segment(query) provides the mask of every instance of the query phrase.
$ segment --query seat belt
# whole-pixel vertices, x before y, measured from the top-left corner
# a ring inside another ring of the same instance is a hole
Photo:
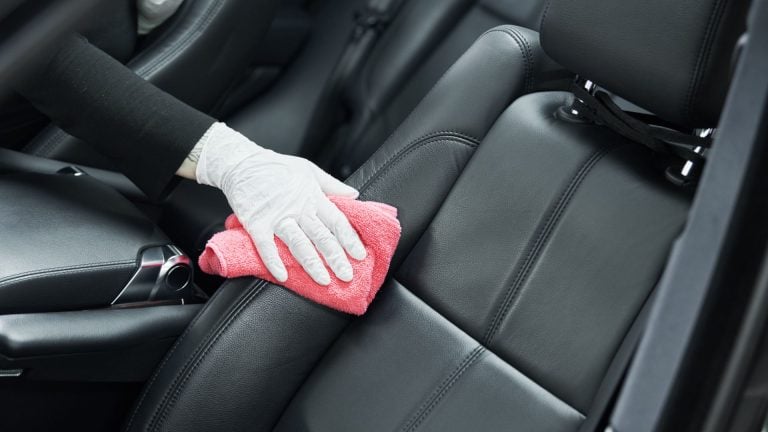
[[[594,400],[585,420],[581,425],[577,432],[603,432],[608,425],[608,420],[614,404],[635,352],[648,321],[649,312],[654,302],[656,289],[653,293],[648,297],[626,335],[610,364],[604,378],[599,387]]]
[[[404,0],[369,0],[363,10],[355,12],[354,17],[355,25],[350,35],[348,43],[338,60],[326,84],[310,124],[310,135],[305,139],[303,153],[311,155],[316,152],[321,142],[328,138],[334,128],[344,120],[345,115],[342,95],[345,85],[358,73],[377,41],[400,10]],[[333,151],[325,153],[336,153]]]
[[[596,124],[602,125],[627,138],[648,148],[658,154],[670,156],[674,159],[685,161],[682,171],[669,166],[666,173],[667,179],[678,186],[687,186],[695,183],[706,158],[706,154],[711,146],[713,129],[695,130],[696,134],[683,133],[674,129],[646,122],[654,117],[635,113],[625,112],[615,103],[607,92],[600,90],[590,81],[577,77],[572,86],[572,91],[575,97],[571,113]]]

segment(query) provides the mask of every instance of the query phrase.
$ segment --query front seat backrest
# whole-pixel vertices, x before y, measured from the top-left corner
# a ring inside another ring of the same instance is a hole
[[[574,99],[566,92],[533,93],[514,100],[541,56],[536,32],[504,25],[485,33],[449,70],[379,151],[348,180],[364,197],[398,206],[404,233],[387,282],[366,315],[353,321],[265,282],[241,279],[224,284],[168,355],[145,390],[127,424],[128,430],[422,431],[513,430],[526,431],[576,431],[589,416],[608,368],[663,270],[669,248],[684,225],[692,192],[675,186],[664,178],[663,158],[604,127],[561,117],[556,113]],[[688,14],[666,17],[671,25],[684,28],[694,20],[709,19],[725,30],[718,38],[740,33],[742,16]],[[639,11],[623,37],[628,51],[642,49],[645,39],[642,22],[659,20],[660,10]],[[696,38],[707,56],[723,57],[716,41],[694,32],[666,42],[674,53]],[[592,53],[606,70],[615,70],[614,60],[596,44]],[[621,7],[635,0],[614,0],[602,20],[620,19]],[[568,42],[576,47],[595,26],[575,27]],[[672,86],[664,107],[689,89]],[[567,0],[553,0],[548,14],[559,14]],[[710,8],[724,0],[696,0],[695,8]],[[743,6],[744,0],[726,0],[725,11]],[[695,99],[691,112],[702,110],[703,99]],[[653,0],[673,6],[678,0]]]
[[[232,83],[245,68],[257,49],[274,16],[279,0],[186,0],[171,19],[148,36],[148,42],[127,64],[135,73],[193,107],[208,113]],[[67,134],[52,124],[25,147],[24,151],[39,156],[103,167],[111,165],[90,146]]]

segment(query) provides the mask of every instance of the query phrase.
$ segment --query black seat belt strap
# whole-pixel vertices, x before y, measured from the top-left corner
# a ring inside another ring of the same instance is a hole
[[[585,420],[577,432],[603,432],[619,390],[648,321],[648,316],[655,297],[655,290],[645,302],[626,335],[609,366],[605,376],[598,390]]]
[[[711,138],[705,138],[680,132],[667,128],[648,124],[636,118],[624,111],[614,103],[609,94],[599,89],[593,94],[577,82],[573,85],[572,90],[577,99],[579,114],[589,120],[599,124],[604,125],[617,133],[645,146],[657,153],[676,155],[687,160],[700,161],[704,158],[700,152],[695,151],[696,148],[709,148],[711,144]]]

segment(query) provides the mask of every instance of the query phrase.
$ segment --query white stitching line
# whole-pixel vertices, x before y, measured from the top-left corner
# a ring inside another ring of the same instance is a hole
[[[117,261],[71,266],[66,266],[43,270],[30,271],[9,276],[0,280],[0,288],[15,283],[20,282],[37,277],[46,277],[65,274],[76,273],[92,270],[127,267],[130,265],[135,265],[135,260],[126,260],[122,261]]]

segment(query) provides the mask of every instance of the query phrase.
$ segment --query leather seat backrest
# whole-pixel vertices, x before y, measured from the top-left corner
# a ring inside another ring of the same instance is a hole
[[[661,275],[670,247],[684,225],[692,192],[673,185],[664,178],[665,159],[602,126],[558,116],[559,109],[570,104],[574,96],[563,92],[539,92],[516,98],[542,56],[535,31],[505,25],[485,33],[452,67],[387,141],[348,181],[366,198],[398,206],[404,234],[389,279],[366,315],[353,321],[260,281],[237,280],[224,285],[158,369],[127,426],[131,430],[417,431],[514,430],[535,431],[575,431],[592,413],[592,406],[612,360]],[[720,58],[726,55],[714,41],[740,32],[739,22],[721,12],[711,16],[688,14],[675,16],[672,23],[684,27],[704,18],[717,23],[725,32],[710,41],[691,31],[689,38],[704,41],[703,53]],[[575,28],[569,39],[550,39],[551,43],[575,44],[596,27]],[[563,21],[570,0],[552,0],[549,13]],[[622,35],[632,51],[643,43],[642,31]],[[655,107],[669,107],[686,88],[670,86],[675,95],[656,101]],[[663,10],[651,8],[632,18],[641,21],[657,20]],[[673,41],[661,57],[678,54],[690,41]],[[608,89],[632,100],[638,85]],[[700,99],[689,107],[695,113],[713,100]],[[698,0],[696,7],[708,8],[721,0]],[[743,0],[730,0],[723,10],[744,5]],[[615,10],[603,20],[624,18]],[[627,5],[634,0],[614,0],[614,4]],[[600,66],[615,67],[607,57]]]

